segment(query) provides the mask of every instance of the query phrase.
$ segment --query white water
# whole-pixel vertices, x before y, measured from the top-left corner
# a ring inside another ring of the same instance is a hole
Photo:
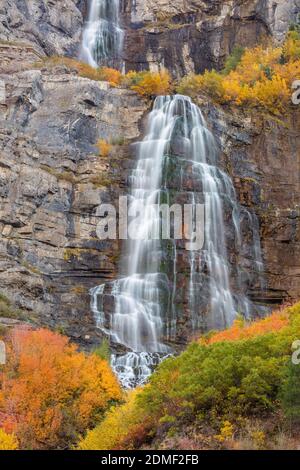
[[[163,197],[171,198],[165,168],[171,162],[177,160],[181,166],[181,179],[184,180],[184,167],[189,166],[192,170],[191,179],[201,184],[201,191],[190,190],[186,194],[194,207],[200,194],[205,205],[205,242],[203,250],[188,252],[189,280],[186,294],[192,331],[201,328],[204,321],[206,329],[225,328],[232,324],[238,309],[248,314],[252,304],[244,294],[234,297],[230,283],[230,266],[228,261],[224,220],[225,204],[230,216],[228,222],[234,234],[237,251],[242,246],[239,223],[240,209],[232,182],[228,176],[217,167],[217,152],[213,136],[207,128],[200,110],[188,97],[178,95],[173,97],[158,97],[150,114],[145,139],[137,145],[138,153],[137,165],[131,176],[131,188],[130,203],[132,208],[145,207],[135,228],[138,239],[129,241],[124,251],[123,271],[119,279],[107,286],[100,286],[92,290],[92,308],[97,321],[97,326],[110,335],[112,342],[123,346],[130,352],[113,356],[112,365],[123,385],[129,387],[145,382],[153,369],[162,359],[173,352],[166,343],[175,339],[179,317],[176,300],[178,268],[176,241],[171,242],[173,265],[171,273],[163,273],[164,246],[161,240],[149,238],[149,233],[160,233],[161,220],[159,212],[153,212],[153,204],[160,204]],[[105,314],[103,304],[106,288],[114,301],[114,309],[109,315]],[[179,138],[183,149],[181,157],[173,156],[170,150],[172,142]],[[256,238],[254,251],[261,250]]]
[[[96,69],[100,65],[109,65],[117,67],[120,60],[120,56],[122,49],[124,33],[119,24],[119,0],[90,0],[88,20],[84,28],[80,58]]]

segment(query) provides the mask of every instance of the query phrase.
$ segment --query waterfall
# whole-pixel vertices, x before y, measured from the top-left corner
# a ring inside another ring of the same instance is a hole
[[[140,216],[134,227],[135,239],[128,240],[123,250],[122,269],[118,280],[92,290],[92,308],[99,328],[109,333],[112,343],[122,346],[124,352],[113,356],[112,365],[123,385],[128,388],[145,382],[158,363],[173,352],[171,344],[175,341],[184,316],[191,331],[225,328],[231,325],[238,311],[248,314],[252,306],[246,295],[238,274],[236,274],[235,293],[232,285],[234,277],[228,258],[228,244],[230,240],[237,266],[241,251],[240,208],[231,179],[218,166],[218,151],[213,135],[208,129],[200,110],[188,97],[177,95],[157,98],[149,116],[146,136],[143,141],[137,144],[137,164],[130,177],[130,209],[141,209]],[[197,251],[186,251],[181,240],[163,240],[148,234],[160,234],[162,219],[159,209],[153,211],[153,204],[190,204],[193,209],[200,203],[205,206],[204,247]],[[254,232],[253,264],[260,252],[256,234]]]
[[[80,58],[96,69],[99,65],[107,65],[119,68],[124,34],[119,24],[119,0],[91,0],[89,10],[88,20],[84,28],[81,49]]]

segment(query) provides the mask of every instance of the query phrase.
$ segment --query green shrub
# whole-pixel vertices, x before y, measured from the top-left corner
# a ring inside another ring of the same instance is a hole
[[[137,448],[163,429],[166,433],[170,427],[193,426],[205,422],[214,428],[219,429],[221,424],[227,421],[236,425],[250,418],[260,419],[280,410],[283,405],[287,417],[295,420],[299,418],[300,406],[299,382],[300,368],[292,368],[288,366],[291,359],[291,346],[296,339],[300,338],[300,303],[282,312],[282,322],[280,312],[273,315],[268,322],[255,322],[251,328],[245,326],[245,332],[252,335],[239,339],[240,332],[235,324],[224,338],[212,343],[213,336],[192,344],[179,357],[171,357],[163,362],[152,376],[148,385],[139,390],[130,403],[130,413],[128,406],[115,407],[110,415],[84,440],[81,449]],[[113,423],[122,423],[122,432],[111,430]],[[264,333],[265,324],[274,328]],[[220,338],[221,334],[215,333],[216,337]]]
[[[228,74],[232,71],[236,69],[240,62],[243,55],[245,51],[245,48],[240,46],[235,46],[232,53],[230,54],[226,60],[225,65],[223,71],[223,73],[227,75]]]
[[[286,375],[286,379],[282,387],[282,392],[281,396],[283,409],[287,418],[293,423],[300,423],[300,364],[296,365],[291,362],[288,367]]]
[[[23,312],[12,307],[10,301],[4,294],[0,293],[0,317],[4,317],[5,318],[22,320],[25,319],[24,313]]]
[[[104,338],[99,346],[94,349],[93,352],[95,354],[102,359],[107,361],[110,362],[111,354],[109,340],[106,338]]]

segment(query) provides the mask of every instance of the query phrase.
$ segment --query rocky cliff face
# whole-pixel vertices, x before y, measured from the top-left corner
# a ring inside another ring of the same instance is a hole
[[[124,0],[124,21],[127,27],[125,46],[125,59],[128,69],[142,69],[149,68],[153,71],[163,64],[176,76],[192,72],[200,72],[213,67],[218,69],[222,67],[225,59],[237,45],[250,47],[261,41],[271,38],[278,42],[282,41],[290,24],[296,21],[300,8],[300,0],[175,0],[171,2],[167,0]]]
[[[86,16],[86,0],[16,0],[0,0],[0,41],[8,41],[12,42],[17,41],[24,41],[28,44],[34,45],[39,53],[49,55],[76,55],[80,44],[83,24],[83,16]]]
[[[94,334],[94,324],[89,305],[89,288],[114,276],[118,255],[118,244],[113,242],[101,242],[96,235],[96,226],[99,220],[96,214],[96,207],[102,202],[112,202],[126,183],[126,168],[132,166],[127,144],[139,136],[140,130],[139,126],[146,109],[145,105],[132,91],[112,89],[105,83],[101,84],[73,75],[67,71],[57,69],[52,72],[33,70],[0,76],[6,85],[6,101],[1,105],[0,134],[0,231],[1,235],[0,254],[0,277],[1,291],[14,301],[16,306],[26,311],[29,318],[36,318],[38,323],[61,327],[71,336],[82,340]],[[95,144],[100,137],[108,139],[112,137],[123,145],[114,145],[110,159],[100,157]]]
[[[207,68],[221,68],[226,58],[236,45],[251,47],[261,40],[273,39],[278,42],[282,41],[291,23],[296,22],[300,9],[300,0],[139,0],[121,0],[122,23],[125,30],[124,59],[127,70],[156,69],[164,65],[176,76],[192,72],[201,72]],[[77,56],[80,49],[83,23],[87,16],[88,0],[10,0],[0,0],[0,41],[23,41],[34,46],[39,54]]]
[[[300,292],[300,265],[299,261],[300,239],[300,213],[299,209],[300,197],[300,175],[299,171],[300,159],[300,109],[295,109],[294,113],[286,118],[284,122],[274,118],[249,113],[226,111],[208,104],[202,103],[213,131],[223,152],[222,164],[232,178],[240,201],[243,206],[254,210],[259,219],[266,284],[266,290],[260,293],[254,283],[249,293],[250,297],[257,302],[261,301],[265,304],[276,305],[291,299],[298,299]]]
[[[134,151],[129,144],[142,137],[144,118],[151,105],[126,89],[111,89],[108,85],[81,78],[65,67],[37,70],[31,65],[45,54],[71,54],[78,50],[86,3],[78,1],[20,1],[0,1],[0,83],[5,85],[6,96],[0,99],[0,289],[36,323],[61,328],[74,339],[88,344],[98,342],[90,306],[89,289],[116,276],[119,249],[118,242],[100,242],[95,233],[98,218],[96,208],[102,202],[116,201],[120,192],[126,191],[128,174],[134,163]],[[204,111],[222,150],[222,166],[232,175],[241,204],[255,211],[259,218],[267,287],[263,295],[252,284],[250,295],[255,301],[277,304],[300,296],[299,167],[299,111],[295,110],[288,122],[221,109],[203,101],[200,105]],[[198,1],[123,1],[123,19],[128,28],[125,47],[127,68],[157,67],[162,62],[176,74],[221,65],[227,53],[238,43],[250,45],[255,43],[261,34],[280,40],[299,9],[299,1]],[[110,158],[101,158],[95,145],[99,138],[112,139],[115,143]]]

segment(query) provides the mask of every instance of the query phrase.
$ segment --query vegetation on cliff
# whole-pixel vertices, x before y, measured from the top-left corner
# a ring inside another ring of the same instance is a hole
[[[200,94],[206,94],[215,101],[221,104],[230,104],[241,106],[258,107],[274,114],[285,113],[291,104],[291,88],[293,81],[299,78],[300,74],[300,33],[291,30],[286,40],[281,47],[264,46],[260,45],[256,47],[243,50],[238,47],[227,60],[224,71],[219,73],[214,70],[207,71],[202,75],[192,74],[183,78],[177,88],[178,92],[195,98]]]
[[[107,81],[113,86],[120,86],[128,88],[147,98],[169,94],[175,91],[181,94],[190,96],[194,99],[202,95],[206,95],[217,103],[247,107],[256,107],[273,114],[278,115],[286,112],[291,107],[291,87],[294,80],[299,79],[300,73],[300,34],[296,29],[289,32],[286,40],[281,47],[259,45],[253,48],[245,48],[237,47],[227,60],[223,71],[207,70],[201,75],[191,74],[182,78],[179,84],[172,80],[170,74],[164,69],[158,72],[143,71],[139,72],[132,71],[123,76],[120,72],[111,68],[103,67],[96,69],[86,64],[64,57],[56,57],[48,58],[37,66],[51,67],[63,65],[73,69],[81,76],[94,80]]]
[[[45,59],[41,62],[37,63],[36,67],[40,68],[44,67],[48,69],[52,69],[60,66],[67,67],[74,70],[81,77],[97,81],[107,81],[112,87],[120,86],[128,88],[146,98],[151,98],[160,95],[166,95],[171,93],[172,89],[172,82],[170,74],[165,69],[158,72],[143,71],[139,72],[131,71],[124,76],[120,71],[106,67],[100,67],[96,69],[87,64],[78,61],[74,59],[63,57],[51,57]]]
[[[101,424],[89,433],[79,445],[80,449],[131,449],[143,446],[163,446],[164,439],[173,439],[172,447],[206,448],[235,447],[272,448],[280,446],[284,437],[286,447],[294,445],[290,424],[297,426],[300,420],[299,394],[300,378],[300,366],[293,365],[291,361],[293,343],[300,337],[300,303],[292,307],[275,313],[268,318],[250,324],[240,319],[226,332],[212,333],[191,344],[182,355],[165,360],[151,378],[150,383],[141,389],[129,394],[125,403],[110,410]]]

